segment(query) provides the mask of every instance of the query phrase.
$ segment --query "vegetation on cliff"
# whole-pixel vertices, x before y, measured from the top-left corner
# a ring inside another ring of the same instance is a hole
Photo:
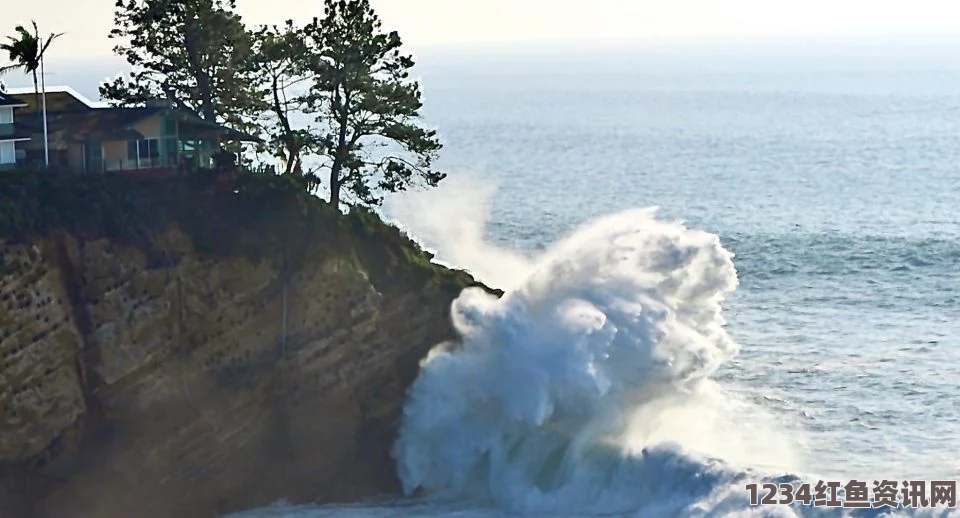
[[[24,242],[65,232],[77,238],[88,240],[106,238],[116,243],[136,246],[161,263],[172,259],[157,252],[154,239],[174,224],[191,238],[197,251],[212,258],[243,256],[255,261],[268,260],[282,262],[290,269],[297,269],[306,249],[321,242],[331,255],[341,255],[352,261],[358,261],[368,275],[386,281],[398,266],[410,266],[419,280],[449,273],[431,263],[432,256],[397,228],[382,221],[376,213],[361,207],[354,207],[345,215],[324,201],[306,192],[297,177],[290,175],[241,175],[231,189],[222,188],[202,177],[140,178],[122,175],[67,175],[25,171],[12,171],[0,176],[0,238]]]

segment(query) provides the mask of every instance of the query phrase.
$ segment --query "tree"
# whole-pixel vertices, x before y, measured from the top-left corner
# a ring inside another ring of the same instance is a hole
[[[301,128],[292,118],[304,112],[307,102],[302,91],[313,78],[308,65],[307,50],[300,32],[289,19],[283,27],[262,26],[253,36],[253,55],[260,73],[261,89],[266,97],[263,104],[267,107],[261,120],[262,128],[267,135],[267,144],[273,155],[283,163],[283,173],[303,176],[303,159],[317,143],[311,128]]]
[[[150,98],[166,98],[180,108],[195,112],[205,120],[228,124],[236,128],[250,129],[250,119],[261,110],[259,93],[253,90],[254,63],[251,58],[251,38],[235,9],[235,0],[117,0],[114,27],[109,38],[123,40],[113,48],[115,53],[125,58],[132,69],[129,78],[119,77],[100,86],[100,93],[106,99],[120,105],[142,105]]]
[[[40,36],[36,21],[32,21],[33,33],[20,24],[14,27],[18,37],[7,36],[8,42],[0,44],[0,50],[6,51],[11,65],[0,68],[0,73],[20,69],[26,74],[32,75],[35,97],[35,102],[41,98],[40,83],[44,83],[43,63],[45,54],[53,41],[63,35],[63,33],[55,34],[51,33],[45,40]],[[49,152],[47,148],[46,133],[46,117],[45,86],[43,87],[43,111],[37,110],[41,114],[44,131],[45,160],[49,166]],[[40,78],[38,82],[38,70]]]
[[[430,169],[441,146],[435,131],[418,125],[419,111],[422,105],[419,85],[408,76],[414,62],[410,56],[401,53],[401,40],[397,32],[383,33],[380,20],[367,0],[325,0],[325,16],[321,19],[315,18],[302,31],[311,56],[309,66],[314,78],[307,100],[320,123],[319,150],[329,168],[330,203],[338,207],[343,187],[363,203],[380,204],[383,200],[374,193],[375,188],[389,192],[401,191],[421,180],[430,186],[436,186],[446,175]]]

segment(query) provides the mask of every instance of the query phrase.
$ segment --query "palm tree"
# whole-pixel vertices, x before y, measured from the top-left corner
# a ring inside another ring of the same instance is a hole
[[[35,94],[35,99],[40,98],[40,88],[43,87],[42,108],[42,119],[44,131],[44,140],[45,162],[49,167],[49,154],[47,138],[47,128],[44,68],[43,58],[52,41],[58,38],[64,33],[55,34],[51,33],[44,41],[40,36],[36,21],[32,21],[33,33],[22,25],[16,25],[15,30],[17,37],[8,36],[9,43],[0,43],[0,50],[6,51],[12,64],[4,67],[0,67],[0,74],[9,71],[18,69],[32,76]],[[39,73],[39,86],[38,83],[38,69]]]

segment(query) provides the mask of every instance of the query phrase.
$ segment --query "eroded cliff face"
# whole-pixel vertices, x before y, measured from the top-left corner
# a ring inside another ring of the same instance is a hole
[[[196,252],[190,238],[173,226],[157,238],[150,253],[104,239],[82,240],[63,233],[25,244],[3,244],[0,268],[0,472],[0,516],[22,518],[210,517],[286,499],[296,502],[353,500],[399,490],[390,453],[406,390],[430,346],[454,337],[449,321],[449,304],[472,279],[465,274],[437,269],[433,275],[402,264],[392,264],[390,276],[373,275],[353,251],[319,243],[309,246],[298,266],[286,276],[277,260],[240,257],[212,259]]]

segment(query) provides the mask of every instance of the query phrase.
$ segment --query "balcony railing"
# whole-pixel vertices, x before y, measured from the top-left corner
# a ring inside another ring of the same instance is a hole
[[[167,157],[142,157],[142,158],[130,160],[103,160],[103,169],[106,171],[128,171],[144,169],[174,168],[177,164],[175,159]]]
[[[167,158],[162,157],[158,158],[142,158],[138,160],[103,160],[103,171],[110,172],[131,172],[141,170],[171,169],[182,173],[192,170],[215,170],[215,166],[198,167],[192,159],[188,164],[179,163],[172,157]],[[251,174],[265,174],[269,175],[276,174],[276,168],[271,165],[254,165],[238,164],[227,168],[236,172]],[[88,172],[97,172],[92,170],[88,168]]]

